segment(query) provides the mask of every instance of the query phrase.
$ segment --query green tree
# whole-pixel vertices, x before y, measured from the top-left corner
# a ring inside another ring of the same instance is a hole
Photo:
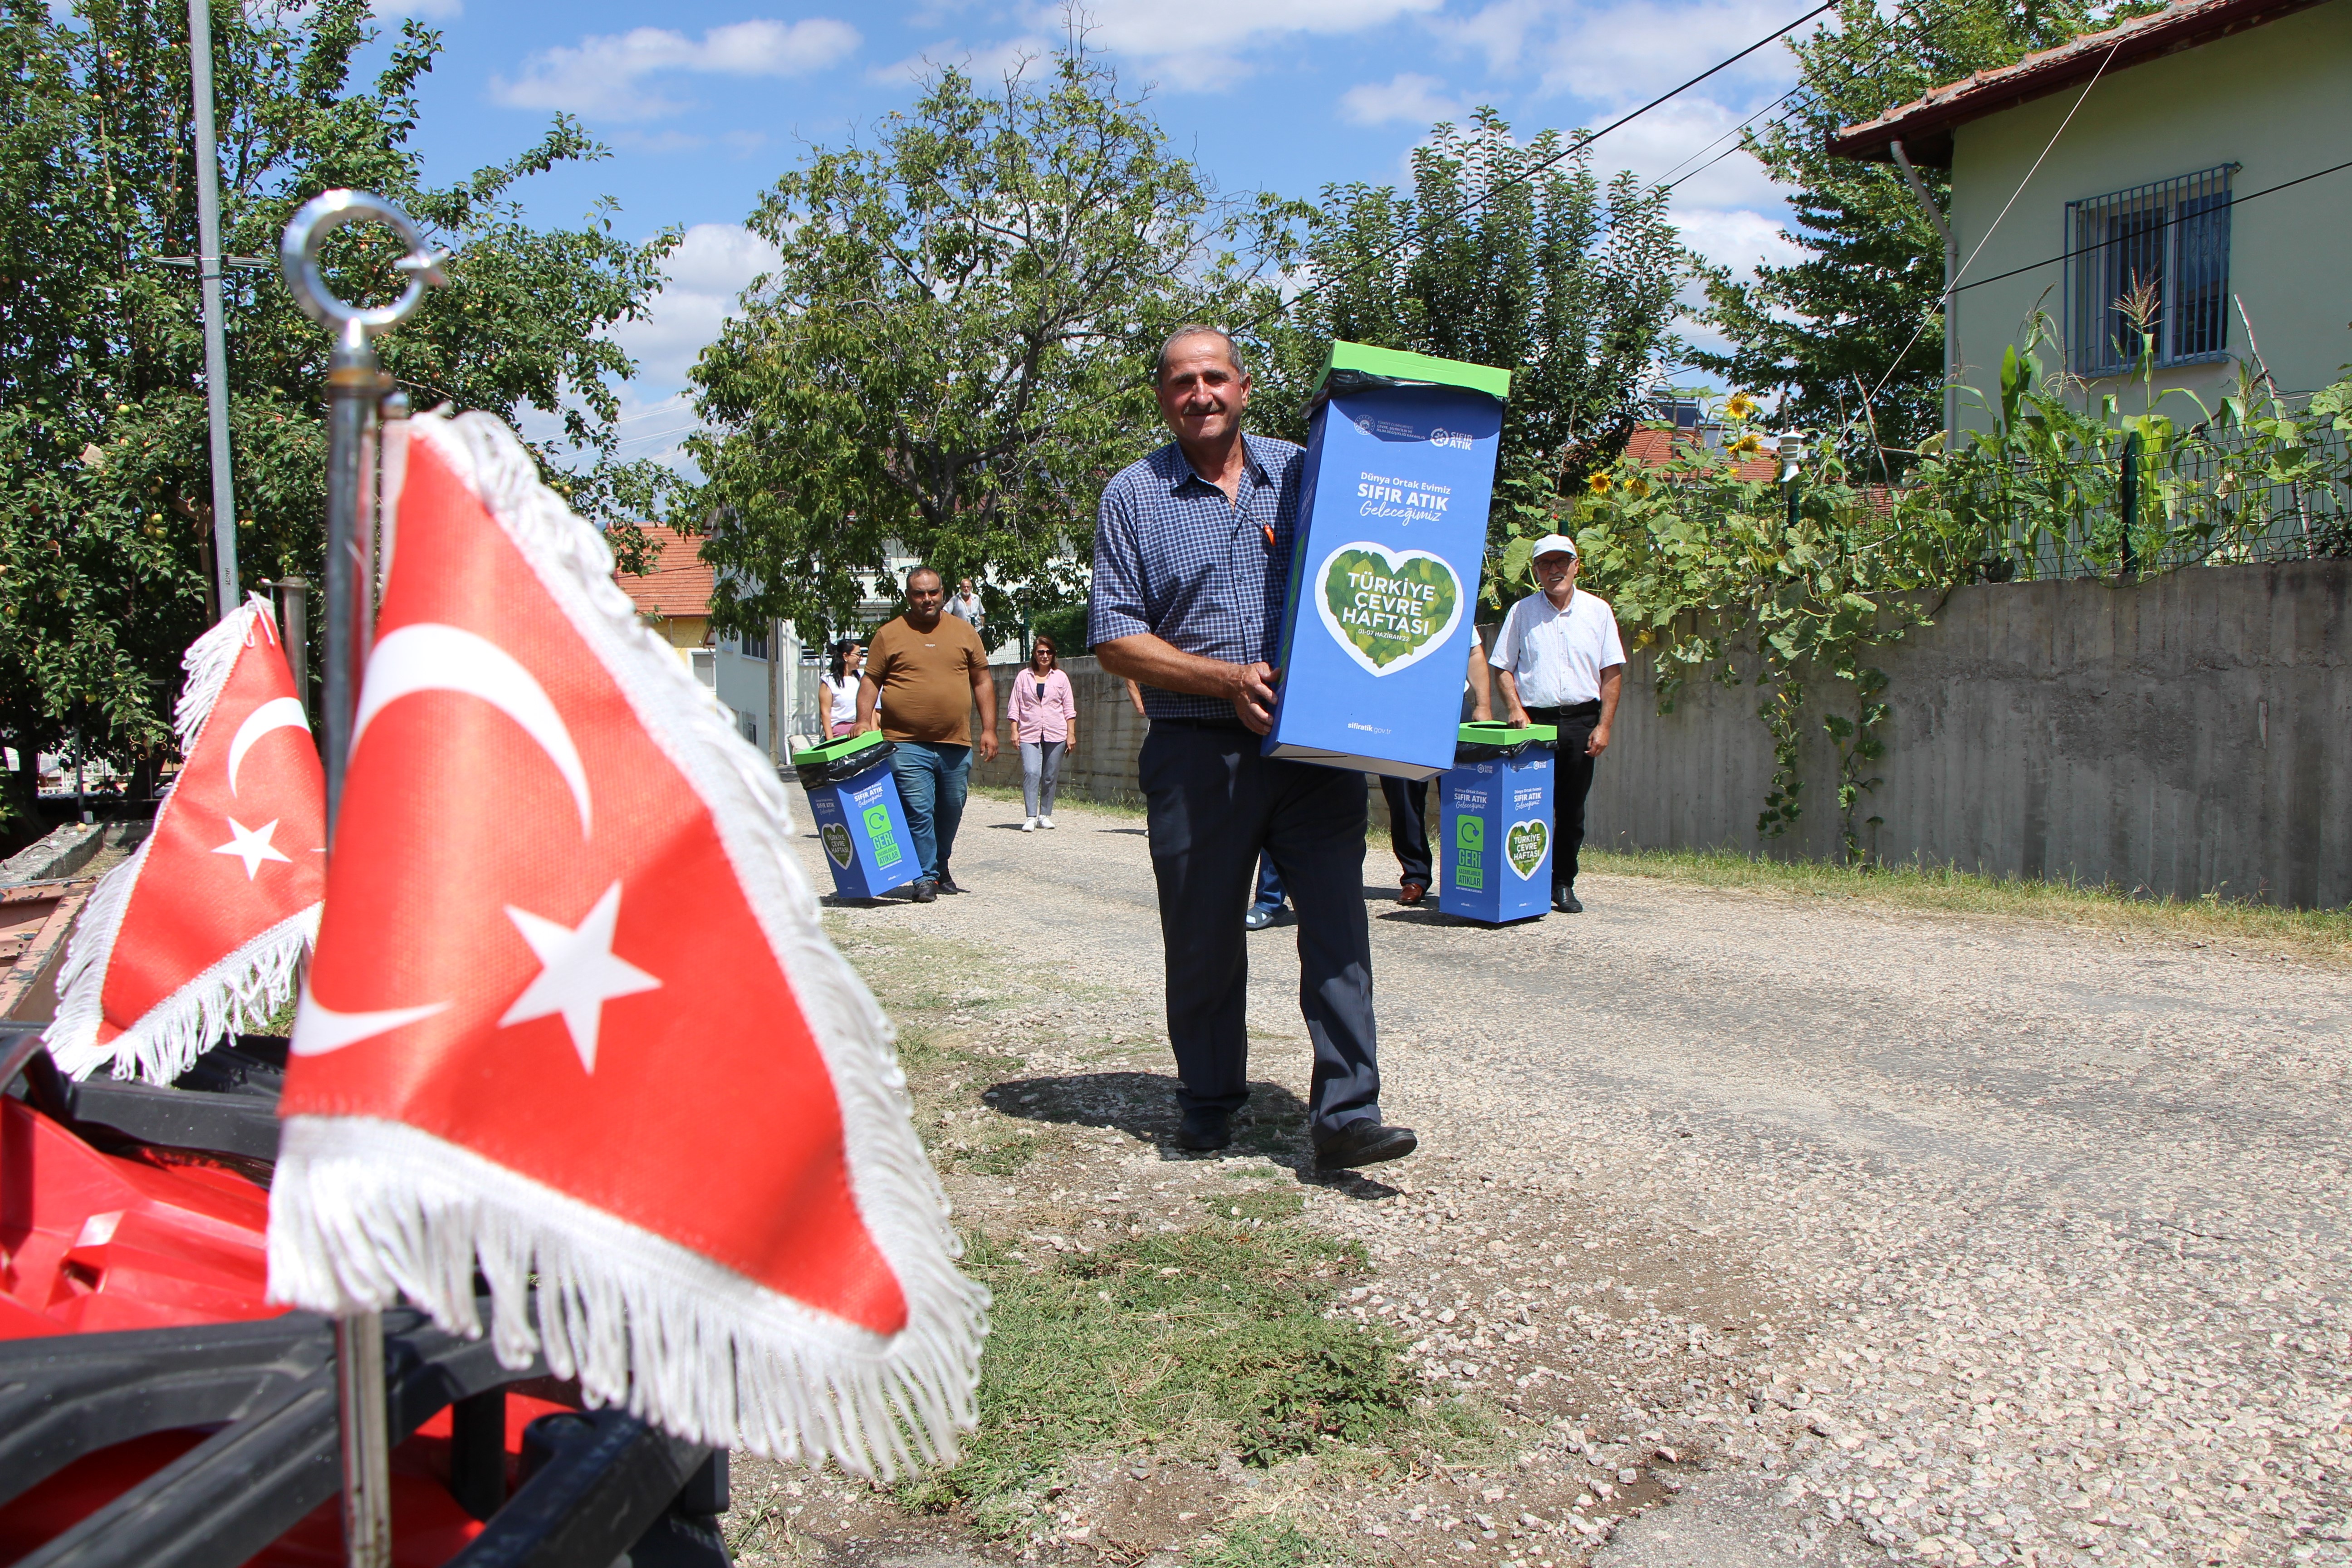
[[[1790,41],[1802,78],[1796,109],[1748,137],[1745,145],[1790,192],[1795,221],[1782,235],[1806,257],[1787,266],[1759,266],[1753,282],[1736,282],[1728,268],[1716,268],[1709,279],[1707,321],[1731,341],[1730,353],[1695,354],[1692,363],[1751,392],[1780,392],[1782,423],[1851,431],[1849,453],[1874,444],[1909,449],[1941,427],[1945,353],[1939,303],[1944,284],[1942,243],[1897,168],[1830,156],[1826,143],[1844,126],[1864,122],[1938,86],[2062,43],[2097,23],[2084,0],[2036,0],[2021,7],[1994,0],[1911,0],[1890,20],[1868,0],[1844,0],[1838,26]],[[1948,210],[1949,181],[1943,170],[1919,169],[1938,205]]]
[[[79,732],[94,753],[129,762],[168,743],[180,655],[213,614],[212,526],[197,290],[191,273],[163,263],[196,251],[186,8],[174,0],[0,0],[0,734],[21,753],[18,802],[31,791],[31,755]],[[326,335],[299,314],[274,268],[278,236],[301,201],[336,185],[373,190],[404,205],[449,253],[448,283],[382,345],[387,367],[425,407],[446,402],[512,418],[524,405],[562,410],[561,435],[539,452],[549,477],[591,513],[635,510],[647,499],[647,473],[613,461],[614,382],[633,368],[603,330],[643,311],[670,238],[635,246],[614,235],[609,204],[575,228],[529,227],[509,193],[519,179],[603,151],[562,118],[527,153],[444,188],[425,184],[415,149],[415,88],[438,52],[438,35],[409,22],[373,83],[352,80],[353,58],[374,38],[366,0],[246,5],[215,0],[213,25],[225,249],[273,261],[228,279],[226,313],[240,565],[246,580],[299,573],[318,577],[322,548]],[[388,298],[397,247],[382,230],[354,228],[330,242],[329,274],[345,298]]]
[[[982,578],[987,616],[1000,627],[1066,601],[1082,588],[1100,482],[1140,454],[1155,416],[1146,373],[1161,332],[1181,319],[1241,320],[1273,299],[1265,270],[1282,261],[1283,205],[1222,200],[1108,69],[1078,43],[985,90],[958,70],[942,71],[910,114],[887,117],[873,145],[816,150],[804,167],[780,179],[750,222],[782,255],[694,371],[699,413],[713,433],[688,444],[709,479],[700,495],[705,559],[721,569],[713,617],[729,627],[791,618],[806,633],[846,625],[893,542],[944,573]]]
[[[1479,109],[1467,130],[1442,123],[1414,153],[1412,191],[1360,184],[1327,187],[1305,248],[1311,286],[1288,328],[1287,374],[1297,380],[1336,338],[1512,369],[1492,526],[1497,548],[1521,516],[1549,518],[1551,499],[1620,451],[1661,363],[1676,349],[1669,332],[1677,289],[1693,266],[1665,213],[1666,195],[1622,172],[1604,187],[1582,149],[1562,158],[1560,133],[1548,130],[1522,144],[1493,109]]]

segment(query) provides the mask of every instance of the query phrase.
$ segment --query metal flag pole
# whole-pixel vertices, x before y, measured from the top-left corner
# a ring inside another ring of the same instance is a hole
[[[225,340],[223,279],[209,0],[188,0],[198,222],[198,253],[195,260],[201,290],[218,610],[224,620],[240,608],[236,531],[228,423],[228,370]]]
[[[361,672],[373,618],[375,464],[373,441],[380,409],[393,388],[373,348],[373,339],[406,318],[423,299],[425,287],[445,282],[436,257],[411,219],[394,205],[372,195],[334,189],[307,202],[289,223],[281,242],[279,264],[299,305],[336,337],[328,374],[330,446],[324,587],[323,688],[320,709],[331,858]],[[386,1407],[381,1315],[372,1311],[339,1317],[335,1325],[343,1477],[342,1514],[348,1561],[352,1568],[389,1568],[392,1563]],[[320,270],[320,248],[331,230],[354,220],[374,220],[394,228],[410,250],[395,266],[408,279],[403,294],[389,305],[362,310],[345,304],[330,290]]]

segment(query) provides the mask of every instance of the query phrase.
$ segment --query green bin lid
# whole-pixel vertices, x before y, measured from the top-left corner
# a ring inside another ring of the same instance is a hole
[[[1508,396],[1511,374],[1507,370],[1337,340],[1318,384],[1318,391],[1333,373],[1345,371],[1404,383],[1415,383],[1465,388],[1504,400]]]
[[[1557,742],[1556,726],[1532,724],[1523,727],[1514,727],[1507,721],[1491,721],[1465,722],[1458,727],[1458,744],[1475,744],[1507,746],[1531,742],[1551,744]]]
[[[825,764],[865,749],[883,744],[885,738],[878,730],[832,741],[822,745],[793,753],[790,763],[796,767],[813,764]]]

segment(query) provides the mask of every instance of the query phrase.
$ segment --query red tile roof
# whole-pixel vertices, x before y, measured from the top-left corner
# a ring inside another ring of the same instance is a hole
[[[2165,55],[2179,52],[2284,17],[2324,0],[2177,0],[2167,8],[2028,57],[2010,66],[1934,89],[1920,99],[1888,110],[1875,120],[1843,130],[1827,146],[1833,155],[1892,163],[1891,142],[1900,140],[1913,163],[1949,166],[1954,127]]]
[[[714,582],[713,569],[699,559],[699,541],[661,525],[642,524],[642,531],[653,542],[656,552],[654,569],[644,574],[615,574],[615,581],[632,598],[640,613],[668,618],[708,616]]]
[[[1664,467],[1676,458],[1675,447],[1693,447],[1699,444],[1696,432],[1656,426],[1637,427],[1629,438],[1624,455],[1625,460],[1654,468]],[[1739,461],[1734,466],[1733,478],[1745,481],[1772,481],[1779,476],[1778,456],[1769,446],[1765,452]]]

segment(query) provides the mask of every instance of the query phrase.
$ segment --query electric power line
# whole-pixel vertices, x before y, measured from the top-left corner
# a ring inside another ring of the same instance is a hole
[[[1674,88],[1533,164],[1486,188],[1445,216],[1444,222],[1454,222],[1485,205],[1494,196],[1533,179],[1605,136],[1649,112],[1818,16],[1835,8],[1840,0],[1822,0],[1822,4]],[[1319,292],[1324,283],[1320,279],[1278,307],[1285,310]],[[1402,237],[1367,259],[1374,262],[1391,258],[1411,243]]]
[[[1958,285],[1954,291],[1958,292],[2002,280],[2059,262],[2068,260],[2105,247],[2103,244],[2095,244],[2069,250],[1993,275]],[[2265,195],[2352,168],[2351,160],[2242,195],[2231,195],[2221,205],[2227,210]]]

